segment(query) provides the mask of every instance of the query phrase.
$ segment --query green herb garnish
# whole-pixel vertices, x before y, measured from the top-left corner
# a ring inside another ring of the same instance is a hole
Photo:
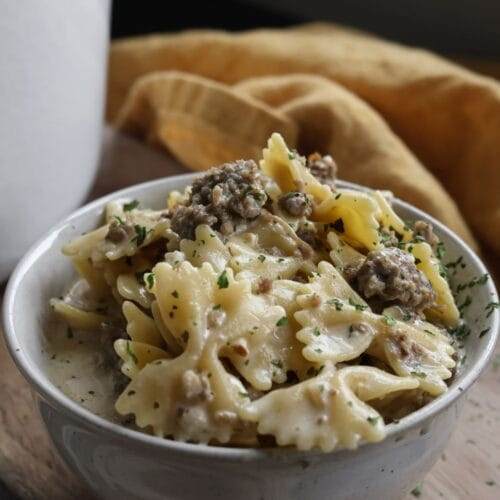
[[[134,209],[139,205],[139,201],[135,199],[130,202],[124,204],[123,206],[123,210],[126,212],[132,211]]]
[[[141,246],[144,242],[146,238],[148,233],[152,231],[152,230],[147,231],[145,226],[143,226],[136,224],[134,228],[136,235],[131,241],[135,241],[137,246]]]
[[[226,270],[224,270],[219,276],[217,280],[217,284],[219,288],[220,289],[224,289],[229,287],[229,283]]]
[[[479,333],[479,338],[480,338],[487,334],[490,330],[490,328],[487,328],[483,330]]]
[[[367,309],[368,306],[356,303],[350,297],[348,300],[349,304],[359,311],[363,311]]]
[[[334,305],[336,310],[338,311],[342,310],[343,306],[343,302],[336,298],[332,298],[334,299],[329,299],[327,302],[327,304],[332,305]]]
[[[258,256],[258,260],[262,263],[264,262],[266,258],[265,256],[261,254],[261,255]]]
[[[375,426],[377,423],[380,417],[367,417],[367,421],[372,425]]]
[[[383,320],[388,326],[392,326],[396,325],[396,320],[391,315],[385,314],[383,316]]]
[[[288,318],[286,316],[282,316],[277,322],[276,325],[280,327],[288,324]]]
[[[126,346],[126,351],[129,356],[133,361],[136,365],[138,363],[138,359],[136,355],[133,352],[130,345],[130,341],[127,341]]]
[[[153,272],[150,272],[149,274],[148,272],[145,278],[147,285],[149,289],[153,289],[152,288],[154,284],[155,276]]]
[[[500,303],[498,302],[490,302],[485,308],[485,309],[487,312],[486,318],[487,317],[488,317],[492,314],[494,310],[499,308],[500,307]]]
[[[411,492],[412,495],[416,497],[420,497],[422,493],[422,489],[421,485],[417,485]]]

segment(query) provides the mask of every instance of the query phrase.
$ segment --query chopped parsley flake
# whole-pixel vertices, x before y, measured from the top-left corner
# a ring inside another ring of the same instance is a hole
[[[422,489],[421,485],[417,485],[411,492],[412,495],[416,497],[420,497],[422,493]]]
[[[471,296],[467,296],[464,301],[458,308],[459,312],[462,317],[463,313],[467,307],[471,305],[472,301],[472,300]]]
[[[384,314],[383,317],[383,321],[389,326],[393,326],[396,324],[396,320],[390,315],[388,314]]]
[[[428,375],[424,372],[418,371],[411,371],[410,374],[419,378],[426,378],[427,376]]]
[[[248,393],[246,392],[239,392],[240,397],[248,398],[250,397]]]
[[[487,328],[483,330],[479,333],[479,338],[480,338],[487,334],[490,330],[490,328]]]
[[[465,323],[461,323],[456,327],[449,330],[448,330],[450,334],[459,340],[462,340],[467,337],[470,333],[470,329]]]
[[[335,195],[335,200],[338,200],[342,195],[342,193],[339,193]]]
[[[436,247],[436,255],[439,260],[442,260],[446,252],[446,250],[443,242],[439,242]]]
[[[498,302],[490,302],[485,308],[485,309],[487,312],[486,318],[487,317],[488,317],[492,314],[494,310],[500,308],[500,303]]]
[[[130,341],[127,341],[126,346],[126,351],[129,356],[133,361],[136,365],[138,363],[138,359],[134,352],[133,352],[131,348]]]
[[[332,305],[334,305],[336,310],[338,311],[342,310],[343,306],[343,302],[336,298],[332,298],[334,299],[329,299],[327,302],[327,304]]]
[[[123,210],[126,212],[132,211],[134,209],[138,207],[139,203],[139,201],[135,199],[130,202],[124,204],[123,206]]]
[[[436,334],[430,330],[426,329],[423,330],[423,331],[428,334],[432,336],[435,336]]]
[[[144,242],[147,236],[152,230],[147,231],[145,226],[143,226],[136,224],[134,228],[136,235],[131,241],[135,241],[137,246],[141,246]]]
[[[122,218],[118,216],[114,215],[113,217],[120,225],[124,225],[124,222]]]
[[[375,426],[377,423],[380,417],[367,417],[367,421],[372,425]]]
[[[217,284],[219,288],[220,289],[224,289],[229,287],[229,283],[226,270],[224,270],[219,276],[217,280]]]
[[[315,327],[313,331],[313,334],[316,336],[320,336],[321,334],[321,332],[319,328],[317,327]]]
[[[223,307],[222,306],[221,304],[217,304],[213,306],[213,310],[219,310]]]
[[[280,327],[288,324],[288,318],[285,316],[284,316],[278,320],[276,324],[276,325]]]
[[[348,300],[349,304],[359,311],[363,311],[367,309],[368,306],[356,303],[350,297]]]
[[[149,273],[145,277],[148,288],[150,289],[153,287],[154,283],[155,276],[153,272]]]
[[[177,290],[175,290],[170,294],[175,298],[179,298],[179,294]]]
[[[264,254],[263,256],[262,254],[258,256],[258,260],[262,263],[264,262],[266,258]]]

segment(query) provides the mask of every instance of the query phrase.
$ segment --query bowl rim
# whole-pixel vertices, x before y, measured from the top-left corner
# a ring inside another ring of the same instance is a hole
[[[71,418],[75,418],[80,422],[94,431],[119,440],[128,440],[130,445],[150,447],[192,457],[206,457],[234,461],[257,461],[270,458],[310,458],[314,456],[339,456],[344,450],[336,450],[326,453],[316,450],[303,451],[291,448],[253,448],[218,446],[187,443],[161,438],[130,429],[96,415],[72,400],[54,385],[43,371],[44,379],[39,379],[34,373],[34,364],[18,345],[14,322],[14,306],[23,276],[34,266],[50,240],[63,229],[84,215],[103,208],[109,201],[132,196],[140,196],[139,192],[146,192],[152,188],[164,185],[167,191],[170,184],[191,180],[200,173],[188,173],[153,180],[133,185],[108,194],[88,203],[66,217],[50,229],[34,243],[18,263],[11,275],[5,290],[2,313],[6,345],[19,371],[40,396],[59,411]],[[397,423],[388,424],[386,437],[383,441],[376,443],[363,443],[359,449],[383,443],[391,437],[416,427],[441,412],[463,395],[482,373],[492,356],[499,333],[500,325],[500,309],[493,310],[488,341],[476,360],[463,375],[461,382],[420,409],[403,418]],[[489,273],[486,267],[475,253],[462,239],[443,224],[414,206],[395,197],[394,200],[396,205],[409,211],[413,217],[429,221],[442,233],[456,244],[481,274]],[[370,188],[346,181],[338,181],[339,187],[370,192]],[[489,279],[486,284],[492,301],[498,301],[498,296],[493,280]]]

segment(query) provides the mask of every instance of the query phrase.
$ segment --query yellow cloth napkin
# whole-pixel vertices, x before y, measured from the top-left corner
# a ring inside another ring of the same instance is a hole
[[[388,190],[440,219],[471,244],[475,244],[467,223],[483,243],[500,253],[500,84],[495,80],[480,76],[423,50],[409,48],[335,25],[314,24],[286,30],[260,30],[234,34],[212,31],[193,31],[180,34],[148,36],[115,42],[111,48],[108,82],[108,119],[124,130],[161,145],[189,167],[199,170],[238,158],[259,158],[267,137],[276,130],[303,155],[314,152],[330,153],[338,161],[340,178]]]

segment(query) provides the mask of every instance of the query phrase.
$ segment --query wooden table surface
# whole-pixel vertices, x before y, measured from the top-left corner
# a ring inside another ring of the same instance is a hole
[[[35,409],[29,387],[18,372],[6,351],[3,340],[0,341],[0,478],[9,489],[23,499],[50,500],[75,499],[84,500],[92,498],[82,483],[65,468],[52,448]],[[449,500],[471,499],[486,500],[500,499],[500,347],[487,371],[472,389],[459,423],[445,452],[419,488],[408,499],[418,497],[424,500],[437,500],[443,498]],[[91,193],[91,198],[137,182],[182,172],[184,170],[157,151],[147,149],[135,142],[106,130],[104,137],[104,149],[101,169],[98,176],[99,181]],[[0,498],[5,498],[0,487]],[[140,157],[140,169],[136,167]]]

